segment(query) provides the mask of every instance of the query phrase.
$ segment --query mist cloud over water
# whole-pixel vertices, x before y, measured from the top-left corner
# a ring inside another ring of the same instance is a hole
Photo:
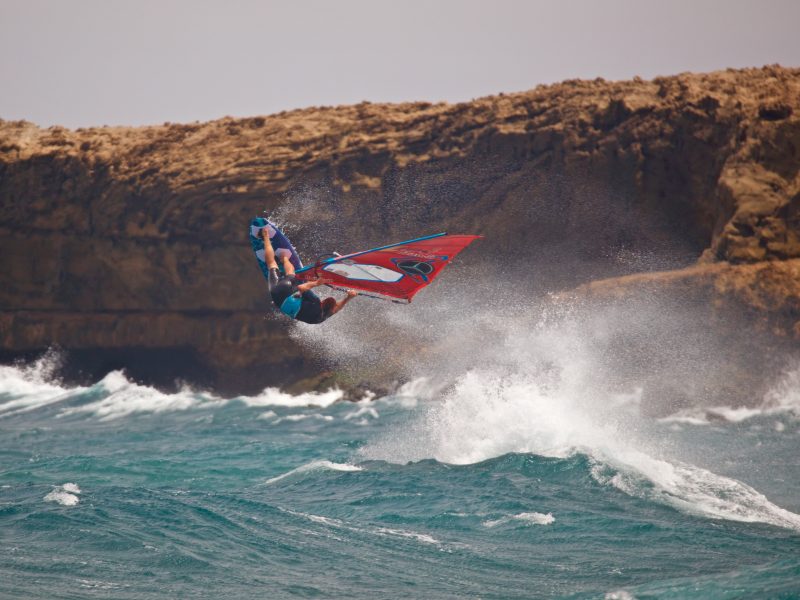
[[[476,277],[473,270],[455,265],[407,307],[360,298],[322,328],[298,327],[293,334],[303,344],[324,354],[326,360],[357,377],[393,376],[415,388],[414,395],[424,401],[407,421],[372,439],[359,451],[362,458],[400,463],[431,459],[450,464],[472,464],[517,452],[559,458],[585,454],[594,465],[590,474],[597,483],[707,517],[764,522],[800,530],[800,516],[774,504],[752,486],[708,469],[700,458],[701,452],[664,435],[664,418],[688,413],[731,415],[747,409],[747,416],[761,415],[775,409],[792,411],[796,374],[792,371],[766,394],[753,394],[743,409],[741,396],[726,398],[725,380],[730,378],[730,341],[704,325],[705,311],[677,298],[639,297],[623,303],[586,300],[575,296],[539,296],[523,282],[509,282],[489,272]],[[791,365],[791,356],[775,358]]]

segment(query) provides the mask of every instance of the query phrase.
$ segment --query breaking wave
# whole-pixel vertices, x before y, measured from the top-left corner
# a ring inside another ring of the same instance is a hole
[[[439,403],[430,404],[406,425],[372,441],[361,452],[365,458],[400,463],[430,459],[451,464],[473,464],[510,453],[527,453],[547,457],[564,458],[576,454],[585,454],[595,464],[591,474],[598,483],[611,486],[632,496],[647,498],[693,514],[747,522],[763,522],[800,531],[800,516],[777,506],[756,490],[746,484],[674,458],[656,457],[664,450],[646,436],[644,423],[633,408],[620,411],[619,404],[591,395],[582,399],[572,393],[564,394],[557,388],[543,389],[524,377],[494,377],[485,373],[471,372],[464,376]]]
[[[344,393],[338,389],[331,389],[324,392],[312,392],[293,395],[274,388],[266,388],[256,395],[224,398],[210,392],[195,390],[187,386],[174,393],[166,393],[149,386],[130,381],[122,371],[112,371],[92,386],[69,386],[56,379],[53,374],[57,367],[58,357],[50,353],[30,365],[0,366],[0,418],[7,417],[48,407],[57,407],[57,417],[84,415],[106,421],[137,415],[183,411],[191,409],[213,409],[237,403],[251,408],[274,407],[301,408],[326,408],[343,399]]]

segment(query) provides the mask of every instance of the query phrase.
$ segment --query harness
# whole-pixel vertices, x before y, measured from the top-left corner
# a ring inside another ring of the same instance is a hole
[[[301,308],[302,304],[302,298],[298,291],[298,293],[289,295],[282,303],[280,309],[282,312],[293,319],[295,319]]]

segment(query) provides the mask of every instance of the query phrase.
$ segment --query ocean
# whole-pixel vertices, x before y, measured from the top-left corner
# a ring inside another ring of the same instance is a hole
[[[800,598],[800,370],[796,366],[746,406],[696,404],[657,411],[647,406],[646,392],[635,385],[603,385],[591,352],[562,326],[540,325],[522,335],[513,327],[477,345],[469,336],[456,345],[441,315],[434,333],[418,317],[425,308],[379,307],[398,332],[412,320],[419,329],[417,359],[391,393],[345,402],[341,390],[293,395],[269,387],[255,396],[224,397],[186,385],[174,394],[158,391],[115,372],[84,386],[62,383],[53,375],[57,357],[51,354],[33,363],[0,367],[0,598],[510,598],[701,599]],[[324,348],[338,364],[380,365],[399,360],[391,344],[380,353],[357,323],[364,315],[354,310],[327,329],[298,326],[297,339]],[[425,336],[449,341],[435,352],[423,349]],[[483,335],[482,323],[472,318],[469,335]]]

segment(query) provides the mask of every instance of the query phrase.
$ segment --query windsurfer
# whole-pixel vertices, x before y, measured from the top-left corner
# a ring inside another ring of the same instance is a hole
[[[279,249],[276,257],[276,252],[273,248],[269,236],[269,227],[263,227],[260,232],[264,245],[265,252],[264,257],[269,270],[269,288],[273,302],[280,311],[293,319],[312,324],[321,323],[341,310],[358,293],[353,290],[348,290],[345,298],[337,302],[335,298],[329,297],[322,301],[310,290],[329,282],[320,277],[313,281],[298,284],[295,275],[295,269],[290,260],[291,253],[284,249]],[[282,260],[284,274],[282,277],[278,267],[277,258]]]

